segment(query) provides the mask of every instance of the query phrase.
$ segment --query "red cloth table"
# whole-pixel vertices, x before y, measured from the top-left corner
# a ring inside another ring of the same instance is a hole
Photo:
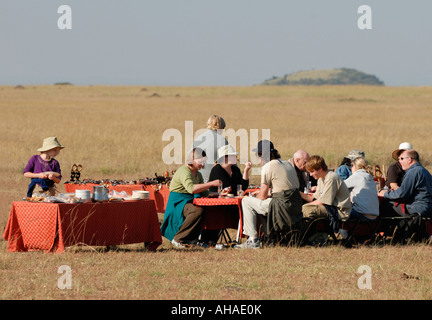
[[[205,219],[203,225],[203,229],[220,229],[233,228],[238,230],[237,235],[237,242],[241,236],[242,238],[242,210],[241,205],[242,197],[228,198],[212,198],[202,197],[194,199],[193,204],[199,206],[207,206]],[[222,211],[217,209],[218,206],[226,206],[229,205],[234,205],[238,207],[239,213],[239,221],[234,221],[232,216],[227,216],[228,212]]]
[[[118,185],[114,185],[108,184],[109,191],[114,191],[120,192],[124,191],[128,194],[131,195],[134,190],[142,190],[149,191],[149,198],[155,201],[156,208],[157,212],[164,213],[168,199],[169,195],[169,190],[168,186],[164,184],[158,185],[129,184]],[[84,184],[78,184],[64,183],[65,191],[69,193],[74,193],[78,189],[93,190],[93,186],[99,186],[99,184],[94,184],[90,183]]]
[[[153,200],[139,200],[133,201],[67,204],[63,203],[43,203],[19,201],[13,202],[3,238],[8,241],[7,251],[26,251],[43,250],[47,252],[63,252],[65,247],[80,244],[99,246],[115,245],[148,242],[148,248],[153,251],[162,243],[162,239],[158,219]]]

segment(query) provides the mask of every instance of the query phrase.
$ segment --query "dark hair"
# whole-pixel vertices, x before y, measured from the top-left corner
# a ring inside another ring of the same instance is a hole
[[[413,150],[407,150],[407,154],[411,159],[416,161],[420,161],[419,155],[417,151]]]
[[[341,163],[340,162],[340,166],[345,165],[351,166],[352,164],[352,163],[351,159],[344,157]]]
[[[265,162],[269,162],[269,161],[281,158],[280,154],[279,154],[278,150],[274,149],[268,153],[266,152],[257,152],[257,155],[262,158]]]

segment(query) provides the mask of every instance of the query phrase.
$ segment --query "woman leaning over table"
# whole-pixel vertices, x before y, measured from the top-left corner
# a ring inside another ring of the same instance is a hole
[[[212,167],[209,177],[210,182],[212,180],[218,179],[222,181],[222,188],[231,188],[225,193],[232,194],[235,196],[240,196],[237,193],[237,186],[241,184],[243,192],[247,189],[249,184],[249,172],[252,165],[250,161],[245,164],[245,169],[243,175],[237,165],[236,157],[238,153],[235,150],[231,145],[226,145],[218,148],[218,153],[217,164]],[[202,230],[201,238],[204,243],[217,242],[220,230],[217,229],[213,230]],[[229,212],[225,216],[238,222],[238,208],[234,206],[225,206],[217,208],[218,212],[222,211]],[[218,191],[217,187],[211,187],[210,192],[216,192]]]
[[[179,168],[175,173],[170,184],[170,192],[165,212],[164,220],[161,228],[161,232],[163,236],[170,240],[173,245],[180,248],[184,248],[186,244],[194,242],[197,240],[201,230],[201,224],[204,217],[204,209],[200,207],[193,205],[193,199],[197,197],[208,195],[208,189],[214,186],[218,186],[220,181],[216,180],[204,183],[203,178],[199,170],[204,167],[206,160],[206,154],[201,148],[194,148],[190,153],[187,159],[187,163]]]

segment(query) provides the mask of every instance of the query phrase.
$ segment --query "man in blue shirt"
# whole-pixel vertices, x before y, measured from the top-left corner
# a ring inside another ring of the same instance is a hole
[[[405,175],[399,188],[395,190],[389,191],[382,190],[379,195],[389,200],[389,203],[381,205],[381,215],[386,216],[402,216],[407,214],[412,215],[419,215],[423,217],[432,217],[432,176],[420,163],[418,153],[414,150],[402,150],[398,156],[398,160],[402,168],[405,172]],[[405,204],[406,211],[404,212],[399,204]]]
[[[380,205],[380,216],[402,216],[411,218],[409,222],[402,221],[398,222],[399,234],[401,235],[396,238],[400,241],[404,241],[409,238],[415,241],[421,241],[427,237],[425,230],[425,224],[421,217],[432,217],[432,175],[423,167],[419,161],[419,154],[414,150],[401,150],[398,156],[398,160],[405,174],[400,187],[396,190],[388,191],[383,190],[378,194],[384,198]],[[404,210],[401,204],[404,204]]]

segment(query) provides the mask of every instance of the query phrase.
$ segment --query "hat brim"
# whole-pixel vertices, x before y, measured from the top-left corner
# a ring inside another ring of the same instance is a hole
[[[398,160],[398,157],[401,152],[401,151],[405,151],[405,149],[396,149],[398,150],[394,150],[392,154],[392,156],[394,160]]]
[[[66,147],[63,146],[56,146],[52,147],[42,147],[36,150],[39,152],[43,152],[48,151],[53,149],[58,148],[62,149]]]
[[[224,157],[225,159],[225,156],[236,156],[240,153],[238,152],[236,152],[234,153],[225,154],[225,155],[219,157],[216,161],[219,165]]]

